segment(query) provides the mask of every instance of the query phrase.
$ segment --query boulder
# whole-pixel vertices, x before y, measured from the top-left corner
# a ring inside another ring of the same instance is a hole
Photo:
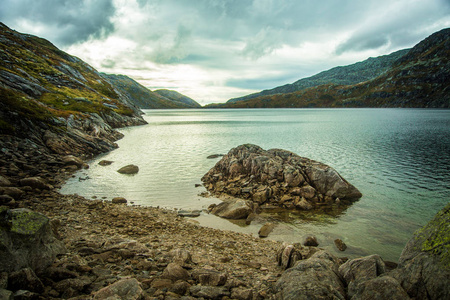
[[[126,166],[125,166],[119,169],[117,172],[123,174],[135,174],[139,172],[139,167],[135,165],[131,164]]]
[[[212,208],[211,213],[220,217],[230,219],[246,219],[253,211],[251,202],[240,199],[235,198],[221,203]]]
[[[277,255],[277,259],[279,267],[280,265],[283,269],[287,269],[290,268],[294,266],[296,262],[303,259],[303,256],[301,252],[301,249],[299,249],[293,245],[286,245],[284,243],[282,248],[278,250]]]
[[[211,169],[202,177],[203,184],[211,193],[219,196],[223,194],[252,201],[261,205],[266,204],[273,204],[283,207],[307,210],[312,209],[318,204],[322,205],[326,202],[331,205],[339,201],[350,202],[359,199],[362,195],[355,187],[339,175],[337,171],[327,165],[307,158],[301,157],[289,151],[278,149],[264,150],[258,146],[250,144],[245,144],[232,149]]]
[[[57,239],[54,234],[50,224],[50,220],[44,215],[24,208],[14,209],[8,209],[2,208],[0,211],[0,233],[0,269],[8,272],[17,271],[23,268],[30,268],[36,272],[42,271],[50,265],[56,257],[56,255],[64,253],[65,249],[63,242]]]
[[[353,300],[383,300],[387,299],[394,300],[406,300],[410,298],[400,285],[398,281],[393,278],[389,276],[382,276],[365,281],[358,285],[354,295],[350,298]]]
[[[348,287],[348,294],[351,298],[355,294],[361,284],[368,280],[373,279],[385,273],[386,272],[384,263],[380,256],[376,255],[372,255],[364,257],[350,260],[346,262],[339,267],[339,273],[342,277]]]
[[[450,299],[450,286],[449,282],[450,274],[450,203],[437,213],[435,217],[422,228],[416,232],[406,245],[400,256],[398,268],[391,272],[391,276],[398,280],[402,286],[411,298],[422,299]]]
[[[44,190],[52,188],[40,177],[30,177],[28,178],[24,178],[19,181],[20,185],[23,186],[28,186],[35,189],[39,189]]]
[[[275,291],[278,299],[290,300],[311,299],[346,299],[345,289],[343,284],[337,274],[338,264],[338,259],[323,250],[317,252],[308,259],[299,261],[295,266],[285,271],[275,285]]]
[[[95,293],[93,299],[131,299],[129,300],[138,299],[144,299],[145,294],[139,282],[134,278],[124,278],[108,286],[101,289]]]

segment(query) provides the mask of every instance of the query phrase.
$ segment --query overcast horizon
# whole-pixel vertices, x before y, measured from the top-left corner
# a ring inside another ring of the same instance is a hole
[[[47,39],[61,49],[85,61],[101,72],[127,75],[151,90],[164,88],[175,90],[192,98],[202,105],[215,102],[225,102],[231,98],[238,97],[283,85],[337,66],[346,65],[413,46],[431,34],[444,28],[450,27],[450,0],[420,1],[416,0],[340,1],[327,0],[319,1],[273,0],[131,0],[86,0],[80,1],[58,0],[3,0],[0,4],[0,21],[14,30],[39,36]]]

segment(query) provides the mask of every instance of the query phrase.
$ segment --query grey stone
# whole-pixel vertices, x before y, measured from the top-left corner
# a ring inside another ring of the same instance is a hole
[[[232,219],[246,219],[253,211],[250,202],[240,199],[233,199],[231,200],[222,202],[213,208],[211,212],[212,213],[223,218]]]
[[[133,300],[142,299],[145,295],[143,290],[139,282],[134,278],[126,278],[118,281],[106,287],[101,289],[94,294],[94,299],[128,299]]]
[[[260,229],[258,233],[258,234],[260,238],[264,238],[268,236],[273,230],[275,228],[275,224],[268,222],[270,223],[265,223]]]

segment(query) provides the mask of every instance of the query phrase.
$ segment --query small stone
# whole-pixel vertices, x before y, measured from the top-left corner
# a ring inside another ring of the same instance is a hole
[[[112,199],[112,203],[117,204],[125,204],[127,203],[127,199],[126,199],[123,197],[116,197]]]
[[[113,162],[114,161],[105,160],[101,160],[98,164],[101,166],[107,166],[112,164]]]
[[[309,236],[307,237],[306,237],[303,243],[304,246],[308,246],[317,247],[319,244],[316,237],[314,236]]]
[[[167,279],[171,279],[172,281],[181,280],[188,280],[190,277],[189,273],[182,267],[179,264],[175,263],[169,263],[162,273],[161,278]]]
[[[264,238],[268,236],[271,233],[275,226],[273,223],[265,223],[260,229],[258,233],[258,234],[260,238]]]
[[[334,239],[334,243],[337,249],[341,251],[345,251],[347,249],[347,245],[340,239],[336,239],[335,241]]]

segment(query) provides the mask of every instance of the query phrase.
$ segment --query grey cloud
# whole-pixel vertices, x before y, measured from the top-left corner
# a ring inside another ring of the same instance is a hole
[[[114,30],[114,26],[110,19],[114,15],[115,9],[111,0],[100,0],[94,1],[84,0],[80,1],[64,0],[2,0],[0,7],[0,18],[9,26],[13,28],[20,25],[21,22],[32,22],[42,31],[42,35],[47,38],[51,38],[53,42],[61,46],[67,46],[79,42],[85,41],[91,37],[98,38],[108,35]]]
[[[161,41],[161,43],[152,54],[153,60],[154,62],[161,63],[165,64],[178,62],[184,58],[188,56],[188,41],[191,34],[191,30],[185,26],[181,24],[179,24],[176,34],[171,42],[165,44],[165,41]]]
[[[382,47],[388,50],[395,50],[412,46],[420,40],[432,33],[442,28],[443,24],[450,24],[450,1],[446,0],[416,1],[414,2],[404,0],[399,6],[395,1],[384,11],[379,9],[372,12],[370,24],[357,28],[348,39],[337,46],[335,52],[339,55],[348,52],[355,52],[367,50],[375,50]]]
[[[270,28],[265,28],[258,32],[256,36],[248,40],[242,52],[244,56],[249,58],[255,60],[266,55],[272,53],[276,49],[282,46],[280,38],[280,32],[273,30]]]

